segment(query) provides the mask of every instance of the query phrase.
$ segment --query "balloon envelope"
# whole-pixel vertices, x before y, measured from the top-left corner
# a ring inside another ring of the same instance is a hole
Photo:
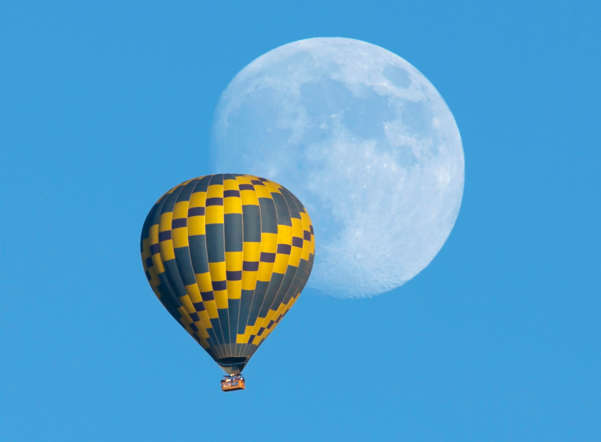
[[[311,221],[304,207],[292,193],[277,183],[251,175],[217,174],[192,179],[173,188],[160,198],[147,216],[141,235],[142,260],[148,281],[161,302],[170,313],[228,374],[239,374],[258,347],[271,332],[296,301],[311,272],[314,255],[314,236]]]

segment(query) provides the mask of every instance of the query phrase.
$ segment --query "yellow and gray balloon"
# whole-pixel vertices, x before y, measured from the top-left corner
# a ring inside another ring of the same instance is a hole
[[[173,188],[160,198],[148,214],[142,230],[141,245],[142,260],[148,281],[161,302],[170,313],[228,374],[239,374],[255,351],[295,303],[311,272],[314,255],[314,231],[308,213],[296,197],[284,187],[267,179],[250,175],[216,174],[189,180]]]

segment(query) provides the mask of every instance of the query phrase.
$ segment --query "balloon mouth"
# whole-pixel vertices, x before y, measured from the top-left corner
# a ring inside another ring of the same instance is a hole
[[[248,357],[228,357],[224,358],[218,359],[215,361],[229,374],[239,374],[242,370],[248,361]]]

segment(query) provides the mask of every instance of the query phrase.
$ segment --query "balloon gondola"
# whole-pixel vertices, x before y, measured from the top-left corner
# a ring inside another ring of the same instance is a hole
[[[223,392],[245,389],[245,378],[241,375],[225,375],[221,382],[221,387]]]
[[[221,384],[223,391],[245,389],[245,383],[241,373],[253,354],[295,303],[311,272],[314,256],[314,232],[308,213],[298,199],[284,187],[267,179],[250,175],[228,174],[215,174],[189,180],[171,189],[158,200],[148,214],[142,230],[141,241],[142,261],[148,281],[160,301],[169,312],[227,373]]]

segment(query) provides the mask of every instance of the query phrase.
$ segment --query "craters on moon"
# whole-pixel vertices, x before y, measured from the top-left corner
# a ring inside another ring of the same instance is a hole
[[[313,38],[284,45],[266,53],[249,64],[233,79],[220,98],[213,125],[212,151],[215,171],[251,173],[275,180],[289,188],[306,206],[313,221],[316,237],[316,262],[308,285],[330,295],[341,297],[359,297],[372,296],[396,288],[412,278],[429,264],[444,244],[454,225],[460,208],[464,182],[464,156],[459,132],[452,114],[443,99],[426,77],[404,59],[376,45],[347,38]]]

